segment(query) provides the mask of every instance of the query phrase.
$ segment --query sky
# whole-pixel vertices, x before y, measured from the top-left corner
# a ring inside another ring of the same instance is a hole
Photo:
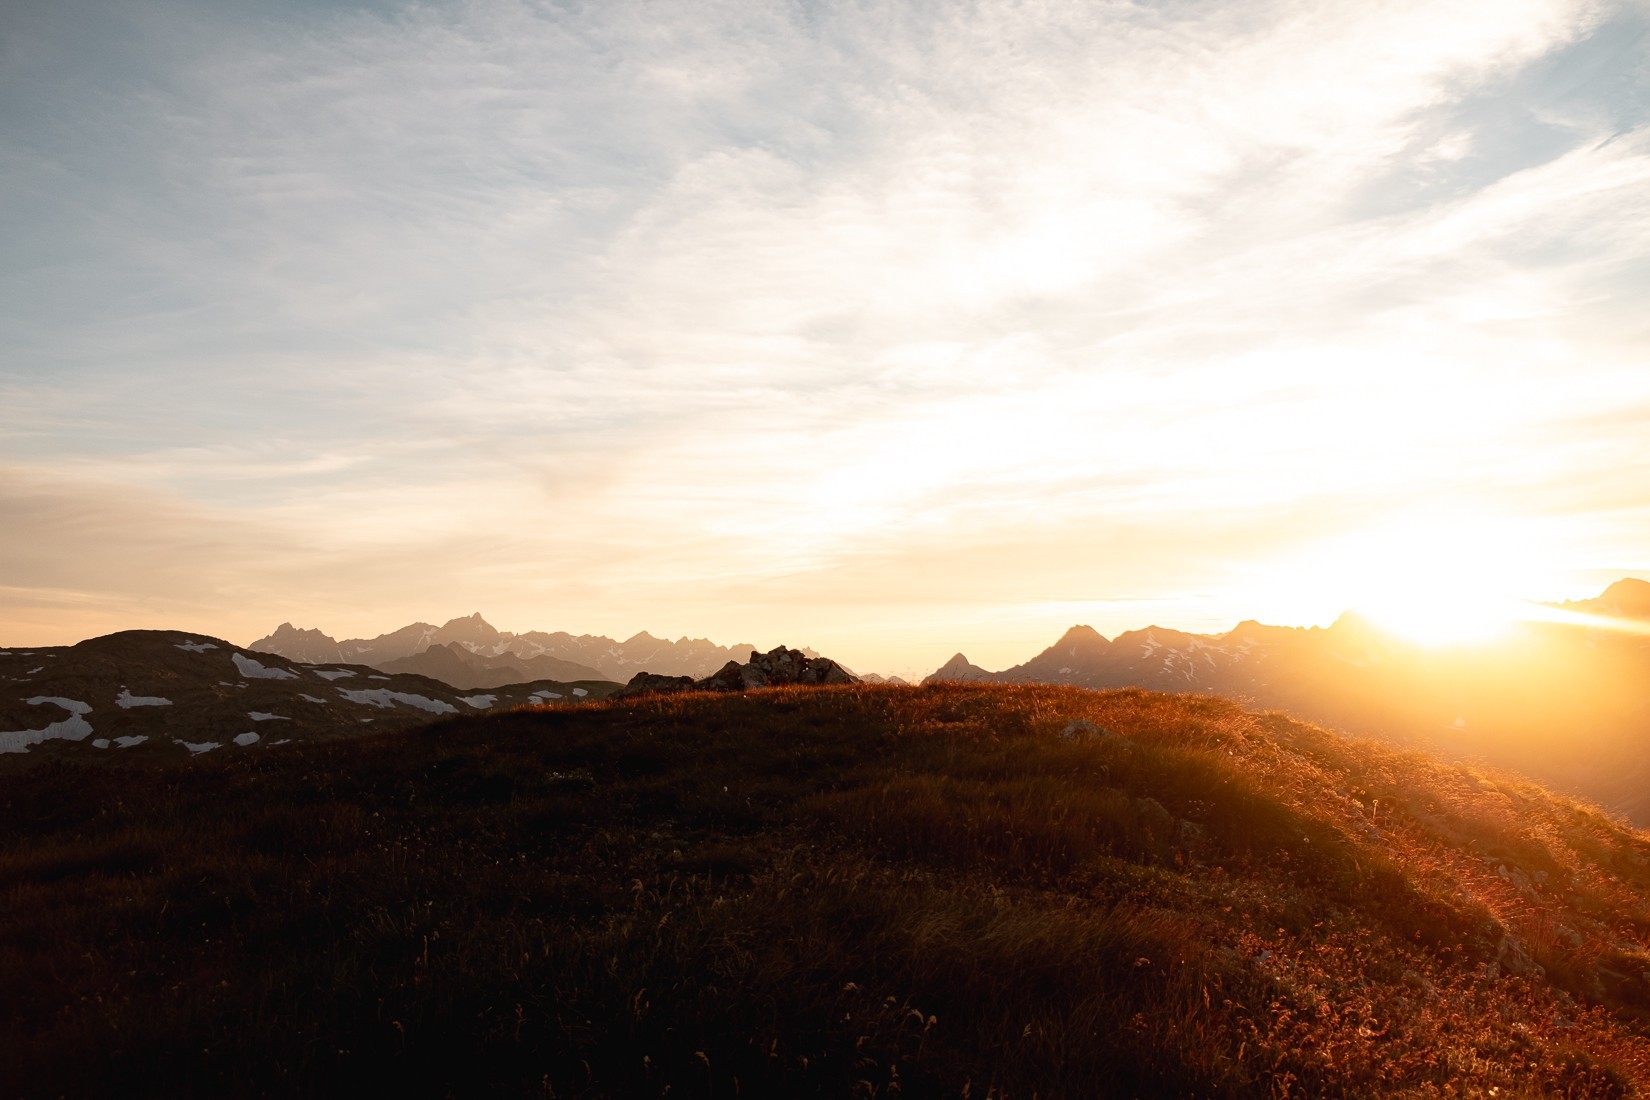
[[[922,675],[959,650],[990,669],[1026,660],[1073,624],[1224,631],[1241,619],[1317,624],[1393,585],[1494,585],[1534,599],[1584,598],[1620,576],[1650,576],[1650,1],[1476,0],[1413,2],[946,0],[253,3],[248,0],[7,0],[0,21],[0,644],[53,645],[130,627],[190,629],[245,644],[285,621],[353,637],[480,611],[497,627],[810,646],[860,670]]]

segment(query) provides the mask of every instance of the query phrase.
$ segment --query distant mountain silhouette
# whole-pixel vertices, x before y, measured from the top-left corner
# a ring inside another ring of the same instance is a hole
[[[969,662],[965,655],[959,652],[934,673],[922,682],[926,684],[934,682],[980,682],[996,679],[993,674]]]
[[[1274,709],[1360,735],[1380,737],[1517,770],[1650,823],[1650,636],[1535,621],[1522,624],[1504,641],[1468,648],[1428,650],[1393,636],[1350,612],[1326,628],[1276,627],[1248,621],[1221,635],[1199,635],[1153,626],[1107,639],[1087,626],[1076,626],[1032,659],[994,674],[970,664],[959,654],[922,682],[977,681],[1066,684],[1090,688],[1136,688],[1226,696],[1259,709]],[[1632,579],[1615,583],[1594,599],[1554,606],[1611,617],[1650,619],[1650,583]]]
[[[1566,602],[1557,606],[1566,610],[1610,616],[1650,620],[1650,583],[1636,578],[1627,578],[1611,584],[1600,596],[1590,600]]]
[[[316,629],[297,629],[290,622],[282,624],[269,636],[247,647],[261,652],[274,653],[292,660],[307,663],[319,663],[344,661],[344,655],[337,641]]]
[[[487,657],[469,650],[458,640],[442,645],[434,645],[414,655],[380,663],[376,667],[386,672],[429,676],[459,688],[485,688],[545,679],[567,681],[609,679],[598,670],[552,656],[520,657],[508,653],[500,657]]]
[[[375,638],[337,641],[317,629],[299,629],[285,622],[270,635],[252,642],[248,648],[301,661],[347,660],[380,668],[424,653],[431,648],[456,645],[478,658],[501,659],[530,671],[564,666],[521,664],[539,657],[581,667],[586,674],[623,683],[640,671],[664,675],[710,676],[727,663],[748,657],[755,647],[747,643],[724,647],[704,639],[661,639],[643,631],[622,642],[604,636],[535,631],[518,634],[496,630],[477,613],[454,619],[439,627],[420,621]],[[455,666],[439,655],[435,660],[451,671]],[[819,656],[813,649],[802,649],[809,658]]]

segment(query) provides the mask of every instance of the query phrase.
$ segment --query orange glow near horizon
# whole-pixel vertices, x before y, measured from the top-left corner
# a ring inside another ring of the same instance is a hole
[[[1532,618],[1527,600],[1531,593],[1553,590],[1555,575],[1540,532],[1506,520],[1461,513],[1396,516],[1377,526],[1335,537],[1287,559],[1254,579],[1246,596],[1255,606],[1273,606],[1281,621],[1325,621],[1349,609],[1392,634],[1424,647],[1482,645],[1505,637],[1518,622]]]
[[[1581,627],[1586,629],[1643,635],[1650,635],[1650,621],[1592,614],[1539,604],[1529,604],[1520,609],[1520,617],[1528,621],[1551,623]]]
[[[1388,632],[1425,647],[1465,646],[1492,643],[1505,637],[1522,615],[1518,601],[1481,593],[1464,594],[1439,590],[1395,593],[1382,600],[1363,603],[1354,609]]]

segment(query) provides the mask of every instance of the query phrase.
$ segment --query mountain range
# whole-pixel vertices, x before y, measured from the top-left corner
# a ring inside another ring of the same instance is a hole
[[[435,675],[458,687],[487,686],[536,677],[627,681],[639,671],[670,676],[708,677],[729,662],[748,658],[756,647],[745,643],[724,647],[702,638],[659,639],[644,631],[621,642],[605,636],[533,631],[517,634],[494,628],[477,613],[436,626],[421,621],[371,639],[335,639],[317,629],[301,629],[285,622],[269,635],[252,642],[248,648],[306,663],[353,662],[385,670]],[[421,662],[403,663],[438,648],[449,650]],[[804,647],[808,657],[820,655]]]
[[[1074,626],[1050,647],[1022,664],[991,673],[958,654],[923,681],[1063,684],[1088,688],[1140,688],[1225,696],[1255,709],[1273,709],[1361,736],[1371,736],[1521,771],[1559,789],[1587,797],[1641,821],[1650,821],[1650,637],[1643,631],[1540,621],[1520,623],[1504,640],[1468,647],[1429,649],[1394,636],[1350,612],[1326,628],[1291,628],[1246,621],[1222,635],[1200,635],[1154,626],[1107,638],[1087,626]],[[1611,585],[1597,598],[1554,605],[1557,609],[1625,623],[1650,622],[1650,583],[1629,578]]]

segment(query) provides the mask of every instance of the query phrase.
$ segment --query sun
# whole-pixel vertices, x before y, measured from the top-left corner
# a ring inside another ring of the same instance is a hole
[[[1299,609],[1294,621],[1325,621],[1344,611],[1354,612],[1387,633],[1427,648],[1489,644],[1507,635],[1528,613],[1527,594],[1546,590],[1548,570],[1540,539],[1524,525],[1504,520],[1431,514],[1387,519],[1381,524],[1321,541],[1274,564],[1265,577],[1271,605]]]
[[[1427,648],[1489,644],[1506,636],[1521,617],[1521,602],[1492,592],[1473,589],[1470,578],[1454,578],[1459,583],[1448,585],[1416,584],[1360,597],[1351,609],[1389,633]],[[1430,582],[1436,578],[1411,578]]]

